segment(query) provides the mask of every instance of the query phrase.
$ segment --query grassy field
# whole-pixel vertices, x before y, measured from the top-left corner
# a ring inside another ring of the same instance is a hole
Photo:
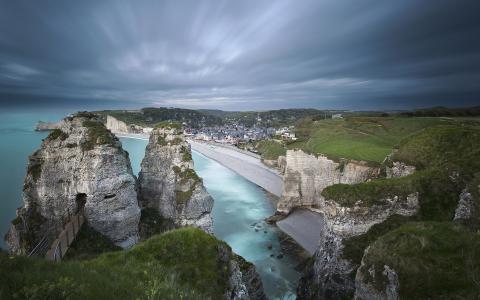
[[[425,128],[430,127],[444,125],[459,124],[473,121],[448,118],[426,117],[348,117],[350,118],[333,120],[333,119],[314,121],[306,119],[297,124],[296,131],[298,141],[287,145],[287,149],[301,149],[310,153],[319,154],[323,154],[333,159],[349,159],[369,161],[377,163],[381,163],[394,147],[398,146],[401,141],[411,135]]]

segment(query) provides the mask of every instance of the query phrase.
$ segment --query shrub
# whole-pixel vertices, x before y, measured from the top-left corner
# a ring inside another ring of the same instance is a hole
[[[68,134],[59,129],[55,129],[48,135],[47,140],[55,140],[59,138],[63,141],[67,139],[68,138]]]
[[[87,134],[87,138],[81,145],[83,151],[87,151],[93,149],[95,145],[100,145],[107,144],[112,145],[114,142],[114,138],[110,131],[100,122],[96,120],[84,120],[83,124],[88,130]]]
[[[161,121],[155,125],[155,128],[167,128],[181,130],[182,128],[182,124],[178,122],[174,121]]]

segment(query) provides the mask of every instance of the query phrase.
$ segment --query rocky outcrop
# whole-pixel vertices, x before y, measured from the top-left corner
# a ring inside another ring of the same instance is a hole
[[[347,238],[365,233],[374,225],[383,222],[390,216],[395,214],[405,216],[411,216],[417,213],[419,208],[418,193],[414,192],[405,196],[397,195],[391,197],[380,199],[373,205],[355,205],[351,207],[339,205],[338,202],[329,199],[325,201],[325,205],[320,210],[323,214],[328,225],[336,235]]]
[[[260,276],[256,271],[254,265],[246,261],[240,256],[233,254],[233,257],[230,261],[230,268],[229,289],[226,294],[225,298],[233,300],[266,300]]]
[[[277,165],[279,170],[281,174],[283,174],[285,173],[286,165],[286,156],[279,156],[277,160]]]
[[[321,155],[317,157],[306,153],[301,150],[288,150],[286,156],[285,162],[284,185],[282,195],[277,207],[277,211],[288,213],[293,207],[322,207],[324,204],[324,199],[321,194],[324,188],[331,185],[341,183],[350,184],[363,182],[378,176],[381,168],[368,166],[366,162],[352,161],[346,161],[336,162]]]
[[[51,131],[49,130],[59,129],[61,125],[61,122],[48,122],[38,121],[35,127],[35,131]]]
[[[343,240],[366,233],[374,225],[382,222],[392,215],[412,216],[417,213],[419,208],[418,193],[413,193],[406,196],[396,196],[378,201],[379,204],[368,206],[358,206],[348,207],[339,205],[335,200],[325,200],[325,206],[321,209],[325,222],[323,229],[320,235],[319,246],[314,255],[311,264],[307,267],[301,280],[298,291],[300,299],[340,299],[353,294],[355,283],[352,274],[358,266],[342,257],[343,245]]]
[[[140,214],[135,187],[136,183],[128,157],[128,153],[123,150],[121,144],[93,115],[85,113],[63,119],[59,129],[54,130],[43,142],[41,148],[31,156],[23,190],[24,206],[17,210],[17,218],[12,221],[12,225],[6,237],[11,252],[15,254],[27,254],[39,240],[46,236],[52,239],[63,226],[69,216],[82,210],[88,224],[96,230],[106,236],[119,246],[128,247],[136,243],[138,239],[138,225]]]
[[[383,265],[383,270],[380,272],[383,278],[385,278],[384,289],[380,290],[371,283],[373,281],[382,279],[370,278],[377,273],[373,264],[368,269],[363,261],[356,274],[355,281],[355,295],[354,299],[359,300],[399,300],[399,290],[400,286],[399,282],[398,275],[395,271],[387,265]],[[365,255],[368,255],[368,247],[365,251]]]
[[[390,163],[392,164],[387,165],[385,169],[387,178],[395,178],[407,176],[412,174],[415,172],[416,168],[415,166],[410,166],[402,162],[398,161],[394,161]]]
[[[166,125],[152,131],[146,150],[145,156],[141,164],[141,171],[139,175],[139,199],[142,207],[156,209],[162,217],[173,221],[178,226],[193,226],[198,227],[208,232],[212,231],[212,220],[210,213],[213,206],[213,200],[204,187],[202,182],[193,169],[193,164],[190,146],[185,140],[179,125]]]
[[[115,133],[144,133],[144,128],[138,125],[132,124],[126,124],[126,123],[115,118],[109,115],[107,115],[106,124],[107,129],[108,129]]]
[[[466,189],[464,189],[460,195],[458,205],[455,211],[454,220],[467,220],[471,218],[475,215],[476,209],[475,202],[470,192]]]
[[[348,260],[342,258],[342,251],[343,249],[342,238],[333,232],[329,227],[326,222],[320,235],[319,247],[307,266],[297,288],[298,299],[340,299],[347,298],[348,295],[352,295],[354,290],[354,282],[351,275],[355,268]]]

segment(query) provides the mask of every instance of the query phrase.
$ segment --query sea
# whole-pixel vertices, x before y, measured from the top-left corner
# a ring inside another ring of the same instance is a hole
[[[233,251],[254,264],[262,279],[264,289],[269,299],[295,299],[295,291],[300,275],[294,268],[300,263],[297,258],[282,252],[280,241],[281,235],[277,228],[264,222],[265,218],[273,214],[275,210],[273,204],[264,190],[229,169],[197,152],[193,152],[195,170],[203,180],[205,187],[214,199],[214,205],[212,213],[214,225],[214,235],[229,244]],[[39,111],[10,111],[0,112],[0,234],[2,238],[8,230],[10,222],[15,216],[16,208],[22,205],[21,193],[29,155],[39,148],[42,141],[49,132],[34,132],[34,126],[39,120],[46,121],[57,121],[66,116],[70,111],[59,111],[41,110]],[[128,151],[134,173],[138,175],[144,154],[147,141],[138,139],[120,138],[123,148]],[[0,242],[1,249],[7,247],[1,237]]]

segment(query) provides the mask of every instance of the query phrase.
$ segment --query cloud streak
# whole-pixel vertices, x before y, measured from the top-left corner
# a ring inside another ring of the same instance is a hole
[[[288,1],[44,1],[19,1],[0,1],[0,101],[28,101],[29,97],[46,99],[61,98],[67,102],[79,99],[114,100],[140,105],[159,105],[235,109],[263,109],[284,107],[352,108],[357,109],[424,107],[434,105],[473,105],[480,94],[480,26],[476,14],[480,9],[479,1],[416,1],[410,0],[391,2],[367,0],[324,1],[320,0]]]

